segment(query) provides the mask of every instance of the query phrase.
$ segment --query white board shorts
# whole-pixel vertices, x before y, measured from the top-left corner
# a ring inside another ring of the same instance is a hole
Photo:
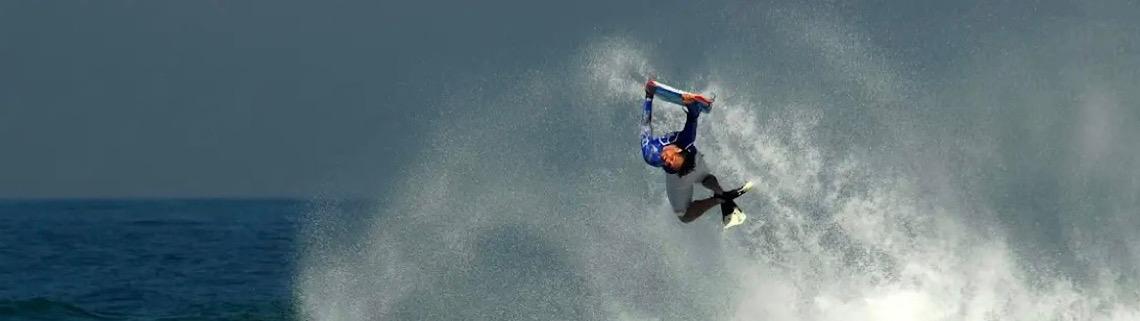
[[[709,175],[709,171],[703,160],[703,154],[698,152],[693,170],[688,174],[684,176],[680,176],[666,173],[666,189],[668,198],[673,211],[679,216],[683,216],[692,201],[693,186],[699,183]]]

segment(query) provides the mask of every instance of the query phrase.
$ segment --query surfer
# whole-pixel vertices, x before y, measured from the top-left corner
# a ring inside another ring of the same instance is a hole
[[[651,166],[662,168],[666,175],[666,187],[668,199],[674,212],[682,222],[688,223],[698,218],[715,205],[722,205],[722,223],[728,228],[742,223],[746,217],[735,204],[734,199],[751,189],[752,183],[748,182],[742,187],[725,192],[715,176],[709,173],[703,156],[695,146],[697,121],[702,110],[706,111],[711,108],[712,100],[700,95],[680,91],[651,80],[646,83],[641,128],[641,147],[644,161]],[[683,130],[659,136],[652,136],[652,105],[655,94],[671,99],[685,107],[687,115]],[[714,192],[712,197],[692,202],[693,186],[698,183]]]

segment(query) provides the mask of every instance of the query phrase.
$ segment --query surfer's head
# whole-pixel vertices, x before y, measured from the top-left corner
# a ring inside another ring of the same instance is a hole
[[[669,170],[676,171],[680,169],[685,160],[685,158],[680,148],[674,145],[667,145],[662,149],[661,154],[661,158],[664,162],[664,166]]]

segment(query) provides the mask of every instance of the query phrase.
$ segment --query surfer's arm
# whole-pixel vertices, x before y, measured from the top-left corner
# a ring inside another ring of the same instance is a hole
[[[663,162],[660,156],[660,151],[667,142],[672,141],[677,133],[670,133],[664,136],[653,136],[652,131],[652,99],[649,95],[645,100],[643,104],[643,116],[641,124],[641,150],[644,162],[653,167],[661,167]]]
[[[641,123],[641,133],[642,137],[651,136],[652,134],[652,98],[645,98],[643,105],[643,115]]]
[[[681,131],[677,135],[677,140],[673,143],[681,147],[685,148],[695,143],[697,123],[700,112],[696,106],[690,106],[686,108],[687,113],[685,125]]]

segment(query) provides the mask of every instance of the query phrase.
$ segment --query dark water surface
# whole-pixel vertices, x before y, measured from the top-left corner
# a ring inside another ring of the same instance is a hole
[[[264,320],[293,319],[291,299],[291,276],[295,268],[297,227],[305,207],[305,201],[283,200],[51,200],[17,201],[0,201],[0,320]]]

